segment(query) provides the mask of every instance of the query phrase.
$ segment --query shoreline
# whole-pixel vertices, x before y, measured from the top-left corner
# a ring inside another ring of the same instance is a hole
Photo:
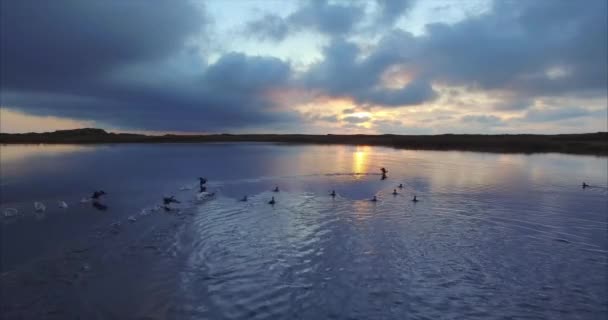
[[[6,145],[15,144],[108,144],[131,143],[206,143],[229,142],[263,142],[267,143],[345,145],[362,145],[392,147],[399,149],[453,151],[472,151],[498,153],[553,153],[582,154],[604,156],[608,156],[608,132],[573,134],[541,135],[531,134],[482,135],[472,134],[412,135],[334,135],[276,134],[247,134],[173,135],[154,136],[137,134],[109,133],[100,129],[76,129],[42,133],[9,134],[5,133],[0,133],[0,144]]]

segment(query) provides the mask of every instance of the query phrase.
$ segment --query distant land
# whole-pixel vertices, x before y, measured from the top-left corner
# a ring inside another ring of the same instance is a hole
[[[488,135],[466,134],[418,135],[336,135],[332,134],[322,135],[288,134],[221,134],[199,135],[178,135],[170,134],[158,136],[122,133],[109,133],[102,129],[84,128],[85,129],[64,130],[42,133],[28,133],[16,134],[0,133],[0,144],[87,144],[110,143],[202,143],[225,142],[264,142],[298,144],[338,144],[384,146],[407,149],[446,150],[460,150],[494,152],[539,153],[551,152],[602,155],[608,155],[608,132],[603,132],[579,134],[564,134],[550,135],[522,134]]]

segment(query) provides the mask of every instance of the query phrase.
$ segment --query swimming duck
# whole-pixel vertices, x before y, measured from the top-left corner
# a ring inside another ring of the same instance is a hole
[[[248,200],[248,198],[246,194],[244,197],[243,195],[243,198],[239,201],[243,202],[247,202]]]
[[[277,185],[273,190],[273,192],[279,192],[279,188]]]
[[[272,197],[272,198],[268,203],[268,204],[273,205],[277,202],[275,201],[274,197]]]
[[[398,195],[397,191],[395,188],[394,191],[391,193],[394,195]]]
[[[418,200],[416,195],[414,195],[413,199],[411,201],[416,203],[416,202],[420,201]]]
[[[3,215],[6,217],[13,217],[17,215],[18,215],[18,210],[14,208],[6,208],[5,210],[4,208]]]
[[[399,184],[398,188],[401,189],[403,189],[403,184]]]
[[[99,191],[96,191],[92,194],[91,199],[98,199],[102,196],[107,194],[102,190],[97,190]]]
[[[383,175],[386,175],[388,171],[386,168],[383,167],[380,169]]]
[[[166,206],[172,203],[180,203],[179,201],[174,198],[174,196],[169,196],[171,197],[163,197],[163,204]]]
[[[197,179],[199,180],[199,184],[202,185],[206,184],[207,180],[206,178],[200,177]]]
[[[36,212],[44,212],[46,210],[46,206],[43,203],[39,202],[34,202],[34,208]]]
[[[375,202],[377,202],[377,197],[375,196],[374,195],[372,199],[370,199],[370,201]]]
[[[336,195],[336,194],[335,190],[331,190],[333,191],[330,193],[330,196],[335,197]]]
[[[68,206],[66,202],[64,201],[58,201],[58,204],[59,208],[66,209],[68,208]]]
[[[587,182],[583,182],[582,184],[582,188],[586,188],[590,186],[587,184],[585,183]]]

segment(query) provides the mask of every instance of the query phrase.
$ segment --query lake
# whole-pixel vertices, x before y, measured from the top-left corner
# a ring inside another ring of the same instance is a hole
[[[7,319],[605,319],[608,315],[608,158],[558,154],[512,154],[400,150],[378,146],[233,144],[25,145],[1,146],[1,270],[2,311]],[[207,189],[216,195],[197,200],[199,177],[207,177]],[[168,211],[161,208],[163,197],[173,195],[179,202]],[[107,192],[98,203],[86,199],[97,189]],[[44,203],[46,210],[35,211],[34,202]],[[389,175],[383,180],[379,168],[387,167]],[[583,180],[592,186],[582,189]],[[238,201],[247,194],[248,202]],[[273,196],[277,203],[267,204]]]

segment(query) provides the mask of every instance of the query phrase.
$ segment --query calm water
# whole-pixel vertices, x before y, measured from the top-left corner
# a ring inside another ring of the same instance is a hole
[[[1,146],[1,266],[2,313],[6,319],[499,319],[605,319],[608,315],[608,158],[551,154],[527,155],[395,150],[390,148],[343,146],[296,146],[260,144],[43,146]],[[218,192],[212,200],[196,201],[198,176],[209,178],[208,189]],[[109,193],[103,202],[107,210],[80,201],[99,188]],[[174,195],[181,201],[172,212],[157,209],[163,195]],[[34,200],[46,204],[46,212],[34,212]],[[379,167],[389,168],[388,180],[380,180]],[[404,185],[397,196],[390,194],[400,182]],[[582,180],[597,187],[581,189]],[[339,195],[334,199],[327,194],[334,188]],[[277,202],[273,207],[267,203],[273,195]],[[65,201],[69,208],[60,208],[57,201]],[[248,194],[249,202],[237,201]],[[421,202],[409,201],[415,194]],[[270,191],[278,184],[280,193]],[[375,194],[379,202],[368,201]]]

